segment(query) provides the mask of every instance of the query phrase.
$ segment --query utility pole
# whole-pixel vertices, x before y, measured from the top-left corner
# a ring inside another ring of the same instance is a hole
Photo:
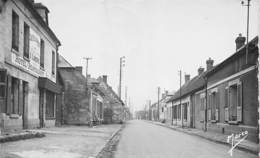
[[[181,115],[181,125],[183,129],[183,117],[184,113],[183,115],[182,101],[181,97],[182,93],[181,87],[182,83],[182,72],[180,69],[179,73],[180,77],[180,101]]]
[[[119,87],[118,94],[120,99],[121,99],[121,95],[122,81],[122,67],[126,66],[125,65],[125,56],[121,57],[120,58],[120,68],[119,81]]]
[[[158,87],[158,105],[157,109],[158,107],[157,112],[157,117],[158,121],[157,119],[158,122],[160,118],[160,87]]]
[[[125,105],[127,108],[127,86],[125,86]]]
[[[248,62],[248,48],[249,34],[249,19],[250,15],[249,17],[250,9],[250,1],[252,0],[247,0],[247,4],[244,3],[244,1],[241,1],[242,6],[246,6],[247,8],[247,30],[246,45],[246,65]]]
[[[92,104],[92,94],[90,93],[92,93],[90,89],[88,89],[88,61],[92,59],[93,58],[85,57],[82,59],[86,60],[86,88],[87,92],[86,92],[88,96],[89,94],[89,105],[90,113],[90,117],[91,121],[90,119],[90,125],[89,123],[90,127],[92,127],[93,116],[92,109],[93,111],[92,107],[93,109]]]
[[[85,57],[82,59],[86,60],[86,81],[88,85],[88,64],[89,60],[93,59],[89,57]]]

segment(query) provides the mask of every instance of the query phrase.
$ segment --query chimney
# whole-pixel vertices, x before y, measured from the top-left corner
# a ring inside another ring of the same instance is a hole
[[[107,75],[103,75],[102,78],[104,83],[107,83]]]
[[[235,41],[236,45],[236,51],[239,49],[245,44],[246,38],[242,36],[241,32],[238,37],[237,37]]]
[[[198,71],[198,75],[200,75],[204,72],[204,68],[200,67],[199,67]]]
[[[75,67],[76,71],[80,72],[82,75],[82,71],[83,67],[81,66],[77,66]]]
[[[34,8],[35,8],[39,15],[40,15],[47,25],[48,25],[48,15],[49,11],[48,8],[41,3],[33,3]]]
[[[185,74],[185,82],[186,84],[189,80],[190,82],[190,75],[189,74]]]
[[[212,69],[213,67],[214,59],[213,61],[210,57],[206,62],[207,70],[208,71]]]

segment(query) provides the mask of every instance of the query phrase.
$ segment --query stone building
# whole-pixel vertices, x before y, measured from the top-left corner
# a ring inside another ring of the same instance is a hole
[[[54,126],[55,122],[55,118],[56,94],[59,93],[60,88],[56,83],[56,56],[60,42],[54,33],[50,28],[48,24],[48,15],[49,11],[46,6],[45,6],[40,3],[36,3],[32,0],[0,0],[0,123],[1,121],[0,127],[3,132],[22,129],[25,128],[31,128],[47,126]]]
[[[62,91],[61,95],[58,98],[58,103],[56,111],[57,115],[57,125],[69,124],[72,125],[89,125],[91,121],[91,113],[89,104],[90,104],[89,94],[87,90],[86,78],[83,76],[82,72],[82,68],[78,67],[74,67],[60,55],[58,57],[58,84],[62,87],[61,91]]]

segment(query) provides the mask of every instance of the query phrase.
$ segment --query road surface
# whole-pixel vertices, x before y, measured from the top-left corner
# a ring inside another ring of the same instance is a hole
[[[135,120],[128,123],[128,124],[122,133],[121,140],[120,140],[115,154],[115,158],[231,158],[231,156],[227,153],[230,147],[221,144],[217,144],[213,142],[194,136],[189,135],[160,126],[156,125],[143,121]],[[234,149],[233,158],[255,158],[258,156],[252,154],[237,150]]]

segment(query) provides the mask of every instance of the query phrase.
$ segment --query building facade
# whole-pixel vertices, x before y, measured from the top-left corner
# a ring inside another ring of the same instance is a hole
[[[60,44],[59,40],[48,26],[48,9],[42,4],[26,0],[1,0],[0,13],[0,76],[1,80],[0,97],[0,117],[1,123],[0,127],[3,132],[15,130],[19,130],[25,128],[31,128],[49,126],[55,126],[55,117],[56,95],[60,89],[56,83],[56,59],[58,48]]]
[[[203,129],[207,128],[207,130],[225,134],[238,133],[244,131],[249,131],[248,139],[257,142],[258,140],[258,120],[259,116],[257,111],[258,107],[258,82],[257,78],[258,68],[257,64],[258,52],[258,37],[249,42],[248,49],[248,54],[246,58],[246,45],[237,44],[237,51],[231,56],[219,64],[211,71],[206,74],[207,82],[207,88],[197,93],[196,102],[196,112],[197,116],[195,128]],[[204,126],[206,122],[207,126]]]

